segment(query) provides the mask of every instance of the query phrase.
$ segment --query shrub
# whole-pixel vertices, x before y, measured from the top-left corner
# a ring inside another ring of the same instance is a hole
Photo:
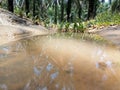
[[[97,25],[101,25],[99,26],[103,25],[108,26],[109,25],[120,24],[120,17],[119,13],[114,13],[106,11],[107,12],[104,12],[100,14],[97,15],[95,19],[95,23],[96,21]]]

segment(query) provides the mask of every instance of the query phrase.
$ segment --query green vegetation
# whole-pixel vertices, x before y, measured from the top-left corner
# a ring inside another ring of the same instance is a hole
[[[95,28],[99,28],[99,26],[106,26],[120,24],[120,0],[113,0],[115,1],[109,0],[109,3],[105,3],[104,0],[92,0],[94,1],[88,0],[67,0],[69,1],[63,0],[24,0],[2,0],[0,3],[1,7],[7,9],[7,7],[9,11],[13,12],[19,16],[24,18],[26,17],[32,19],[35,24],[39,24],[43,25],[49,29],[58,27],[57,28],[58,30],[64,32],[77,32],[83,33],[87,28],[91,28],[91,27]]]
[[[113,25],[120,24],[120,14],[118,13],[114,13],[114,14],[111,12],[105,12],[98,14],[95,19],[96,24],[99,25],[106,25],[104,26]]]
[[[57,33],[52,35],[52,37],[59,38],[70,39],[81,40],[79,41],[83,40],[81,41],[87,41],[88,42],[89,41],[95,43],[97,43],[98,45],[98,43],[102,45],[103,43],[103,45],[107,44],[108,45],[112,45],[113,47],[113,44],[109,41],[100,36],[96,34],[82,33],[75,33],[69,32],[65,33],[61,32],[63,33]],[[50,37],[51,37],[51,36],[50,35]]]
[[[120,0],[114,0],[113,4],[112,2],[112,8],[111,6],[112,12],[120,12]]]
[[[75,32],[75,33],[79,32],[83,33],[85,31],[86,27],[84,23],[85,22],[78,22],[72,23],[64,22],[66,23],[62,23],[58,24],[58,30],[64,32]]]

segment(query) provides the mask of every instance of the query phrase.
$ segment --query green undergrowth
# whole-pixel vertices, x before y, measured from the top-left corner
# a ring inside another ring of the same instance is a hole
[[[87,25],[85,26],[92,27],[93,25],[94,29],[96,27],[100,28],[98,27],[102,26],[109,26],[116,25],[120,25],[120,13],[114,13],[106,11],[106,12],[101,13],[96,16],[94,20],[87,21],[86,23]]]
[[[98,29],[102,26],[107,27],[105,26],[120,25],[120,13],[111,13],[113,12],[106,10],[108,11],[104,11],[101,13],[97,14],[97,15],[94,19],[86,21],[81,20],[79,19],[75,21],[71,22],[60,22],[60,21],[55,24],[51,21],[48,19],[49,20],[45,20],[43,21],[38,18],[39,17],[34,17],[33,22],[38,25],[39,24],[46,27],[46,28],[50,29],[53,28],[51,29],[56,29],[60,32],[66,32],[79,33],[83,33],[87,30],[96,28]],[[21,9],[17,8],[15,9],[15,13],[18,13],[21,17],[24,16],[25,13],[22,12]],[[30,14],[29,13],[29,18],[33,19],[32,18],[32,15]]]
[[[96,16],[95,20],[97,25],[108,25],[106,26],[111,25],[120,25],[120,13],[104,12]]]
[[[110,44],[112,43],[108,41],[102,37],[96,34],[80,33],[58,33],[51,35],[56,38],[60,38],[69,39],[73,39],[85,41],[96,43],[103,44]]]
[[[63,22],[65,23],[58,24],[58,30],[64,32],[72,32],[79,33],[77,32],[84,33],[85,29],[86,31],[86,27],[84,23],[85,22],[77,22],[73,23]]]
[[[109,11],[107,11],[102,13],[101,13],[97,15],[94,19],[87,21],[79,21],[71,23],[67,22],[58,23],[57,25],[52,24],[51,26],[51,24],[47,24],[47,26],[45,23],[45,26],[49,27],[53,26],[52,27],[56,26],[58,31],[61,32],[68,32],[79,33],[83,33],[90,28],[93,29],[97,28],[98,30],[101,26],[108,27],[106,26],[120,25],[120,13],[113,13]]]

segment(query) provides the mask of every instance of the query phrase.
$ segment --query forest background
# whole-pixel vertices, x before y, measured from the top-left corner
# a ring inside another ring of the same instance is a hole
[[[25,18],[30,18],[28,19],[33,20],[34,23],[39,25],[39,24],[44,26],[49,29],[53,28],[57,28],[59,31],[66,32],[84,32],[86,29],[91,28],[98,28],[102,26],[117,25],[115,24],[119,25],[120,23],[120,0],[1,0],[0,3],[0,7],[8,10],[14,13],[20,17]]]

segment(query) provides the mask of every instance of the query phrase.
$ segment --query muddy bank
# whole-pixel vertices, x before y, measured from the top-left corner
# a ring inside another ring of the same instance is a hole
[[[117,26],[111,26],[104,28],[97,32],[96,33],[108,40],[112,42],[117,46],[120,48],[120,26],[116,25]]]
[[[17,24],[21,25],[25,25],[27,26],[30,25],[34,25],[32,21],[26,18],[21,18],[18,16],[17,16],[14,14],[4,9],[0,8],[0,24],[7,25],[19,25]]]
[[[0,43],[1,41],[0,45],[6,43],[11,42],[9,41],[14,41],[20,39],[31,36],[39,35],[43,35],[51,33],[48,31],[50,30],[48,30],[44,27],[40,25],[34,25],[33,22],[28,19],[24,19],[19,17],[12,13],[6,10],[0,8]]]
[[[50,33],[46,30],[41,29],[43,30],[41,30],[28,26],[29,27],[25,26],[21,26],[7,25],[0,25],[0,43],[1,41],[0,45],[6,43],[11,42],[9,41],[13,41],[27,37],[38,35],[45,35]]]
[[[113,25],[115,26],[102,27],[104,28],[97,29],[93,29],[88,31],[88,33],[97,34],[101,36],[107,40],[111,42],[117,46],[119,49],[120,47],[120,41],[119,43],[120,39],[120,25]]]

